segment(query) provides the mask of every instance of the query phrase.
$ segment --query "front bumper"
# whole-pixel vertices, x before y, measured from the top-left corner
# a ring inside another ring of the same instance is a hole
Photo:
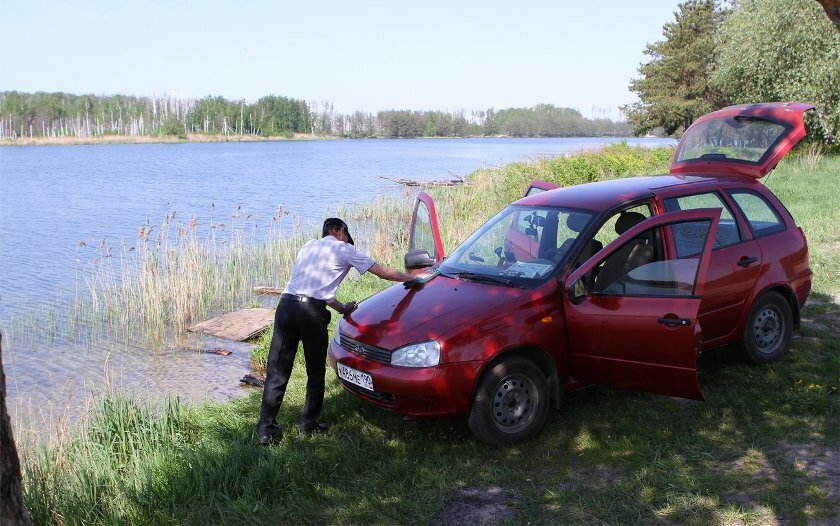
[[[379,406],[399,413],[417,417],[433,417],[465,414],[469,407],[476,379],[481,369],[481,362],[442,363],[435,367],[423,368],[398,367],[367,359],[346,349],[335,338],[330,342],[329,357],[331,366],[335,371],[339,362],[347,366],[369,374],[373,377],[373,384],[375,391],[370,391],[338,378],[345,389],[357,396]]]

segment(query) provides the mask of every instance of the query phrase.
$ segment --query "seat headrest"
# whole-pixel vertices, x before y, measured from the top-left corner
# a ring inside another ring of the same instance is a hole
[[[620,235],[624,233],[634,226],[647,219],[640,213],[630,211],[632,212],[627,212],[621,213],[615,224],[615,230],[618,235]]]
[[[581,232],[586,226],[589,220],[589,215],[583,214],[571,213],[567,218],[566,222],[566,226],[571,230],[575,232]]]

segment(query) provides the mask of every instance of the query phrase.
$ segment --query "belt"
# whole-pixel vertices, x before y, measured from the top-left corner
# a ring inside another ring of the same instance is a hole
[[[314,298],[303,295],[299,295],[287,293],[281,293],[281,300],[289,300],[301,302],[310,302],[319,305],[326,305],[326,301],[324,300]]]

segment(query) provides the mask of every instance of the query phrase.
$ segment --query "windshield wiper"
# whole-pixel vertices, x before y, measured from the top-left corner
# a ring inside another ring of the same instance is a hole
[[[460,279],[465,279],[471,281],[487,283],[498,284],[511,287],[516,284],[511,280],[478,273],[467,271],[453,272],[450,276]]]

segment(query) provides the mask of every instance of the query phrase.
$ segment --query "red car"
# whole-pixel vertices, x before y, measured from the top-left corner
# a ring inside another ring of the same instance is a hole
[[[759,181],[806,134],[802,118],[812,105],[772,103],[730,107],[702,117],[687,130],[676,149],[669,175],[611,180],[563,188],[537,180],[526,196],[499,212],[444,259],[433,201],[420,192],[412,219],[407,268],[429,267],[420,283],[408,288],[399,283],[361,302],[355,311],[341,319],[329,352],[331,363],[346,390],[378,406],[415,417],[467,415],[469,427],[480,440],[497,445],[512,444],[532,436],[542,428],[550,405],[558,406],[561,394],[593,383],[703,400],[695,369],[698,357],[705,349],[737,342],[750,362],[765,363],[777,360],[785,353],[812,284],[806,237],[780,201]]]

